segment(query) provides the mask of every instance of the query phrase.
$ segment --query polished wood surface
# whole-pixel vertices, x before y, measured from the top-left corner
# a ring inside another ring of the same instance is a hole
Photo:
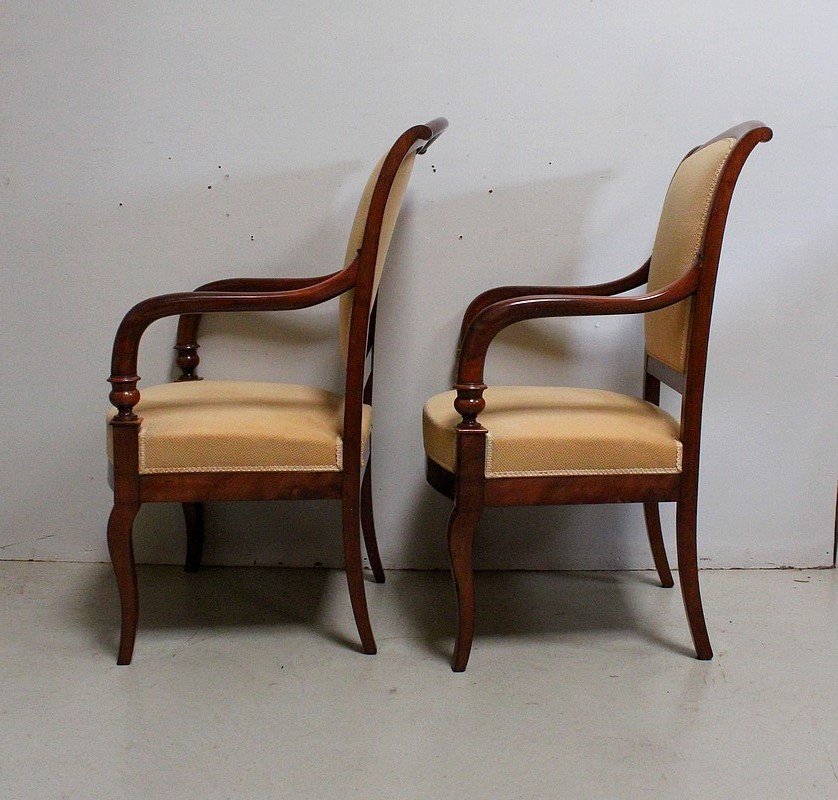
[[[409,154],[424,151],[448,126],[442,118],[406,130],[390,148],[375,184],[358,255],[348,267],[313,278],[229,278],[205,283],[193,292],[162,295],[139,302],[124,317],[115,336],[112,357],[109,400],[118,410],[111,423],[114,448],[114,505],[108,524],[107,538],[121,601],[122,619],[118,664],[131,662],[139,615],[138,591],[132,541],[132,524],[142,502],[182,502],[187,532],[186,570],[193,571],[201,566],[205,501],[331,498],[342,502],[345,564],[350,600],[364,653],[377,651],[366,604],[361,549],[361,530],[375,580],[384,581],[373,521],[371,474],[369,460],[362,478],[361,469],[363,403],[372,403],[372,359],[375,331],[374,274],[385,207],[398,169]],[[199,380],[198,334],[201,315],[208,313],[293,310],[311,307],[336,297],[353,289],[353,301],[346,372],[343,429],[343,470],[339,472],[224,472],[139,474],[138,439],[141,420],[133,411],[141,396],[136,362],[143,333],[153,321],[170,316],[180,316],[175,347],[182,380]]]
[[[455,501],[449,526],[449,550],[458,603],[458,632],[452,666],[456,672],[466,669],[474,631],[471,551],[475,528],[485,506],[643,502],[650,548],[663,587],[673,586],[660,524],[658,503],[676,501],[676,528],[679,580],[697,657],[703,661],[712,657],[699,589],[696,527],[701,419],[710,320],[724,229],[734,185],[748,156],[758,143],[770,140],[773,132],[760,122],[748,122],[724,132],[701,147],[724,138],[735,139],[712,198],[703,248],[694,266],[679,279],[655,291],[628,297],[614,296],[643,285],[648,279],[649,262],[626,276],[607,283],[584,287],[507,286],[488,290],[474,299],[464,314],[459,345],[455,406],[462,419],[457,427],[457,466],[453,473],[427,459],[426,476],[432,486]],[[659,405],[661,381],[682,394],[681,416],[682,472],[671,474],[595,475],[510,478],[486,478],[484,468],[487,431],[478,419],[485,406],[484,365],[488,349],[495,336],[507,326],[527,319],[608,314],[643,314],[673,305],[687,298],[693,298],[686,371],[683,375],[647,355],[644,378],[644,400]]]

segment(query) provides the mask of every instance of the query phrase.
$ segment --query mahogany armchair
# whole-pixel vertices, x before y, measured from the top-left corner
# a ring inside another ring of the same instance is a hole
[[[186,570],[200,567],[203,541],[203,505],[205,501],[329,498],[342,500],[345,565],[351,603],[364,654],[376,653],[365,596],[360,545],[361,526],[369,560],[376,582],[385,580],[373,525],[369,444],[372,418],[373,358],[377,291],[386,255],[414,162],[448,126],[444,118],[406,129],[376,166],[365,187],[351,231],[343,269],[315,278],[250,278],[222,280],[202,285],[195,292],[164,295],[143,301],[129,311],[118,328],[113,348],[108,436],[113,470],[114,505],[108,522],[107,539],[120,595],[122,620],[118,664],[131,662],[138,619],[138,589],[132,542],[132,524],[142,502],[182,502],[187,531]],[[205,313],[290,310],[310,307],[340,296],[340,339],[347,369],[344,398],[318,388],[275,383],[204,381],[197,375],[199,316]],[[138,389],[137,360],[141,337],[153,320],[179,315],[176,349],[182,375],[175,383]]]
[[[452,669],[465,670],[474,633],[473,537],[485,506],[642,502],[654,562],[663,587],[674,586],[661,533],[659,502],[675,502],[679,580],[697,658],[713,658],[699,591],[696,537],[696,520],[703,393],[712,305],[723,234],[733,189],[747,157],[758,143],[770,140],[773,132],[760,122],[748,122],[731,129],[688,153],[675,172],[667,193],[651,257],[635,272],[609,283],[578,287],[506,286],[480,294],[467,309],[462,322],[457,380],[453,391],[431,397],[424,409],[423,425],[428,483],[455,502],[448,527],[448,545],[458,604],[458,629]],[[493,338],[508,325],[527,319],[604,314],[645,314],[645,362],[643,399],[592,389],[545,387],[490,387],[484,384],[484,360]],[[679,421],[659,408],[661,381],[682,395]],[[645,284],[645,294],[622,297],[616,296]]]

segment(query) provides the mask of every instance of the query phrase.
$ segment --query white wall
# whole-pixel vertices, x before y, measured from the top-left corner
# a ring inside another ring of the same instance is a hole
[[[734,199],[719,281],[708,377],[702,469],[700,549],[705,566],[823,565],[831,563],[836,471],[835,343],[838,186],[837,8],[834,2],[536,2],[190,3],[144,2],[53,4],[7,0],[0,14],[0,179],[2,314],[0,559],[105,560],[104,525],[110,502],[103,445],[110,343],[122,313],[144,296],[179,290],[222,276],[319,274],[339,266],[356,198],[372,163],[404,127],[438,115],[449,116],[451,128],[417,166],[381,293],[375,442],[378,533],[386,566],[443,566],[447,502],[424,485],[420,411],[424,398],[449,387],[458,321],[469,299],[484,287],[511,282],[588,283],[625,274],[646,259],[670,173],[685,150],[737,122],[757,116],[773,126],[776,138],[753,153]],[[636,567],[650,564],[638,508],[602,507],[487,511],[478,548],[478,564],[499,567]],[[616,318],[523,324],[504,333],[491,353],[488,378],[492,382],[552,382],[640,389],[640,320]],[[314,311],[207,322],[202,342],[203,375],[268,378],[339,386],[334,305]],[[213,505],[207,559],[219,563],[340,564],[337,507],[324,503]],[[177,506],[144,507],[136,527],[139,559],[180,560],[184,542]],[[171,374],[173,321],[156,324],[144,340],[140,370],[147,386]]]

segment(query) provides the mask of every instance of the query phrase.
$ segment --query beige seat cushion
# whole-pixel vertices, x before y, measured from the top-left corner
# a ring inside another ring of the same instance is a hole
[[[486,408],[477,419],[488,431],[485,477],[514,477],[601,474],[673,473],[681,471],[681,446],[678,423],[661,409],[637,398],[595,389],[509,386],[488,388],[485,392]],[[431,397],[425,405],[423,421],[424,444],[427,455],[442,467],[454,472],[456,457],[456,427],[461,418],[452,405],[457,393],[451,391]]]
[[[257,471],[341,471],[343,466],[343,398],[322,389],[288,384],[227,381],[192,381],[144,387],[134,412],[142,418],[139,434],[139,470],[141,474],[180,472]],[[371,426],[372,408],[365,405],[363,409],[362,437],[365,460]],[[108,424],[108,453],[112,460],[112,429]]]

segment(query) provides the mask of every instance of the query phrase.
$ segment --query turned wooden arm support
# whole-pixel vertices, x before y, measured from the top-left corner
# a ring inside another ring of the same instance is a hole
[[[310,307],[330,300],[354,287],[357,270],[357,259],[349,267],[310,286],[282,291],[254,292],[214,292],[206,291],[163,295],[147,299],[134,306],[122,320],[115,337],[112,357],[110,402],[119,409],[115,422],[129,422],[137,419],[132,410],[141,397],[136,385],[140,378],[136,374],[139,345],[142,335],[151,323],[164,317],[182,315],[199,315],[204,313],[290,310]]]
[[[482,309],[472,320],[463,337],[458,367],[455,408],[462,418],[459,428],[473,428],[480,427],[475,417],[486,407],[482,395],[486,387],[484,383],[484,364],[489,345],[499,332],[514,323],[530,319],[553,317],[615,315],[646,313],[675,304],[694,294],[698,286],[699,268],[694,267],[681,278],[658,290],[637,296],[623,297],[563,294],[559,295],[537,295],[507,298]]]
[[[291,278],[231,278],[212,281],[196,288],[195,292],[241,292],[245,293],[278,292],[307,288],[334,277],[336,273],[315,277]],[[180,315],[174,349],[178,352],[176,362],[182,373],[179,381],[200,380],[195,373],[200,361],[197,351],[199,347],[197,340],[201,314]]]
[[[517,297],[551,295],[578,295],[609,296],[619,294],[641,286],[647,282],[650,260],[648,260],[633,273],[612,281],[599,284],[583,286],[501,286],[486,291],[474,298],[465,312],[461,327],[459,341],[461,346],[466,332],[474,319],[483,309],[499,301]]]

